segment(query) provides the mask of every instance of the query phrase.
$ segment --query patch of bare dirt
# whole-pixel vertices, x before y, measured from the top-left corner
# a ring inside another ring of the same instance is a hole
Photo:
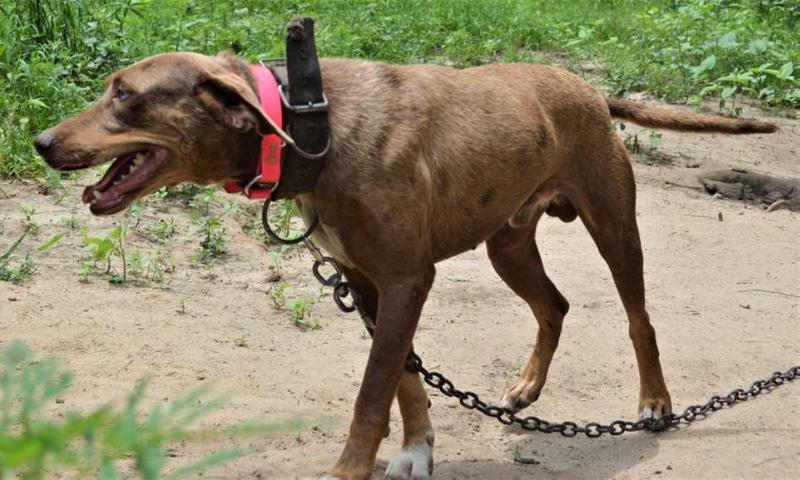
[[[35,204],[40,239],[26,238],[21,252],[61,231],[67,235],[57,247],[34,257],[39,267],[33,279],[21,286],[0,282],[0,349],[12,339],[22,339],[39,352],[61,358],[76,375],[76,383],[54,412],[88,408],[123,397],[143,375],[151,378],[150,401],[172,400],[199,384],[210,384],[231,399],[205,423],[219,426],[254,417],[264,420],[304,419],[311,426],[301,433],[260,439],[230,441],[256,453],[207,474],[212,478],[309,478],[324,472],[340,452],[370,344],[357,316],[341,314],[327,296],[310,308],[319,329],[299,330],[286,311],[276,311],[267,291],[276,286],[273,260],[258,240],[243,232],[234,214],[222,219],[230,237],[230,252],[211,269],[193,266],[201,239],[193,210],[176,201],[146,200],[139,225],[131,229],[128,249],[150,254],[160,247],[176,264],[163,283],[142,280],[115,287],[100,273],[78,281],[81,234],[65,225],[71,216],[93,234],[110,231],[120,218],[94,218],[79,203],[81,180],[67,181],[67,196],[58,204],[31,185],[2,182],[10,198],[0,200],[1,252],[21,234],[22,206]],[[696,177],[704,171],[736,168],[789,178],[799,176],[800,121],[777,118],[782,130],[778,134],[735,137],[664,132],[659,150],[681,159],[669,165],[634,163],[638,181],[638,217],[644,248],[649,311],[658,335],[663,367],[677,410],[797,363],[800,358],[798,217],[785,209],[769,213],[759,208],[706,195]],[[524,434],[457,407],[456,403],[433,392],[431,412],[436,429],[436,479],[607,478],[796,478],[800,452],[800,386],[790,385],[682,429],[657,435],[641,433],[595,440]],[[565,224],[547,217],[539,228],[540,247],[551,278],[572,304],[543,396],[526,411],[551,420],[602,421],[635,417],[638,392],[637,374],[625,316],[607,268],[580,222]],[[437,280],[420,322],[416,345],[427,366],[439,368],[461,386],[498,400],[531,351],[537,325],[525,304],[499,280],[481,247],[439,265]],[[317,299],[320,290],[310,273],[311,257],[295,249],[281,256],[280,277],[291,285],[287,298]],[[403,430],[394,411],[391,433],[379,455],[386,460],[399,449]],[[160,245],[148,233],[150,227],[174,217],[178,233]],[[176,447],[177,462],[196,458],[214,446]],[[515,455],[540,462],[532,466],[513,462]]]

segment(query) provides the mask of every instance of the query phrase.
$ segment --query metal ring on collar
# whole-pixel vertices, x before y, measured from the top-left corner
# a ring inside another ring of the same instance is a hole
[[[342,282],[342,274],[336,262],[331,257],[323,257],[322,260],[315,261],[312,268],[312,271],[316,279],[322,284],[328,287],[339,287]],[[320,271],[320,267],[327,264],[332,266],[336,271],[326,278]]]
[[[290,143],[291,148],[296,151],[298,155],[306,159],[311,160],[317,160],[322,158],[327,155],[331,147],[332,142],[330,134],[329,136],[328,134],[325,146],[321,152],[315,154],[307,152],[302,149],[298,147],[296,143]],[[291,125],[286,125],[286,131],[287,135],[292,138]]]
[[[341,282],[334,288],[333,297],[336,304],[343,312],[348,313],[355,311],[357,308],[356,301],[346,282]],[[343,300],[349,296],[351,300],[349,304]]]
[[[273,230],[269,224],[269,219],[268,214],[272,201],[268,199],[264,203],[262,209],[262,225],[268,235],[279,243],[286,245],[293,245],[308,239],[317,227],[319,223],[319,216],[315,210],[314,212],[312,221],[303,234],[294,238],[285,238],[281,237]]]

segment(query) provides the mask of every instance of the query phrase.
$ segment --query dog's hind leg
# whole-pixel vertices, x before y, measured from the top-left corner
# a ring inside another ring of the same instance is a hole
[[[569,308],[569,304],[546,275],[535,241],[535,226],[542,212],[538,209],[528,226],[517,228],[507,224],[492,236],[487,242],[488,253],[496,272],[513,291],[527,302],[539,324],[535,347],[520,377],[510,388],[503,398],[501,405],[514,411],[525,408],[537,399],[544,385],[549,367],[559,341],[563,319]]]
[[[433,468],[433,456],[434,434],[428,411],[429,405],[428,396],[418,375],[404,370],[401,376],[396,395],[402,418],[404,434],[402,450],[390,463],[386,471],[386,478],[394,480],[410,478],[423,480],[431,476]],[[378,293],[372,282],[356,270],[345,268],[345,276],[350,286],[358,296],[360,304],[370,318],[375,319],[377,314],[378,300]],[[389,431],[387,422],[386,429],[387,436]]]
[[[640,384],[639,412],[642,418],[659,418],[664,414],[671,412],[671,400],[662,373],[655,333],[645,307],[645,289],[643,275],[643,256],[635,214],[635,187],[633,173],[624,147],[618,138],[612,137],[610,151],[606,158],[598,157],[586,165],[590,171],[593,165],[599,168],[597,172],[587,171],[580,181],[584,183],[575,190],[581,193],[573,199],[581,217],[610,269],[629,321],[629,334],[634,347],[638,365]],[[594,156],[610,149],[592,148]]]
[[[397,393],[397,398],[403,421],[404,436],[402,451],[393,458],[386,471],[386,479],[399,480],[411,479],[420,480],[429,479],[433,472],[433,456],[434,434],[428,413],[429,403],[428,397],[421,380],[417,374],[404,371],[400,380]]]

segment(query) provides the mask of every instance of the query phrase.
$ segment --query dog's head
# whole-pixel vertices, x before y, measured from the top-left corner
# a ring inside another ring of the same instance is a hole
[[[40,134],[35,140],[35,147],[49,165],[56,170],[78,170],[114,161],[99,183],[86,187],[82,198],[97,215],[118,213],[135,200],[162,187],[189,181],[206,184],[252,176],[252,167],[258,154],[259,136],[275,131],[275,126],[261,109],[257,91],[245,64],[227,54],[213,57],[189,53],[170,53],[151,57],[115,73],[108,78],[102,96],[85,111]]]

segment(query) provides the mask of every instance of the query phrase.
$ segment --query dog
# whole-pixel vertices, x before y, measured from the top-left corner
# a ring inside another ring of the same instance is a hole
[[[642,252],[635,216],[635,184],[628,154],[611,121],[614,117],[652,128],[737,134],[775,132],[775,124],[683,112],[604,97],[580,78],[562,69],[536,64],[494,64],[460,70],[434,65],[401,66],[346,59],[322,59],[321,66],[329,110],[332,145],[314,190],[294,198],[305,218],[320,217],[312,238],[340,263],[350,285],[377,326],[345,447],[329,474],[342,479],[370,479],[378,447],[387,430],[391,403],[397,397],[404,425],[403,450],[389,465],[385,475],[391,479],[427,478],[432,474],[434,435],[428,412],[428,398],[419,377],[404,369],[420,313],[434,279],[435,264],[485,242],[492,265],[507,285],[529,305],[539,325],[535,347],[520,377],[504,396],[501,405],[516,412],[534,402],[542,390],[569,304],[545,273],[535,239],[536,225],[543,213],[568,222],[580,217],[608,265],[625,309],[639,370],[640,390],[638,405],[641,418],[658,418],[671,412],[670,396],[662,374],[655,334],[645,307]],[[85,111],[38,135],[34,146],[50,166],[58,170],[83,169],[115,160],[101,180],[85,189],[82,199],[96,216],[121,212],[135,200],[160,188],[188,181],[203,185],[252,179],[259,156],[261,135],[275,132],[274,125],[261,109],[257,88],[247,64],[228,53],[213,57],[192,53],[167,53],[148,58],[110,75],[101,98]]]

